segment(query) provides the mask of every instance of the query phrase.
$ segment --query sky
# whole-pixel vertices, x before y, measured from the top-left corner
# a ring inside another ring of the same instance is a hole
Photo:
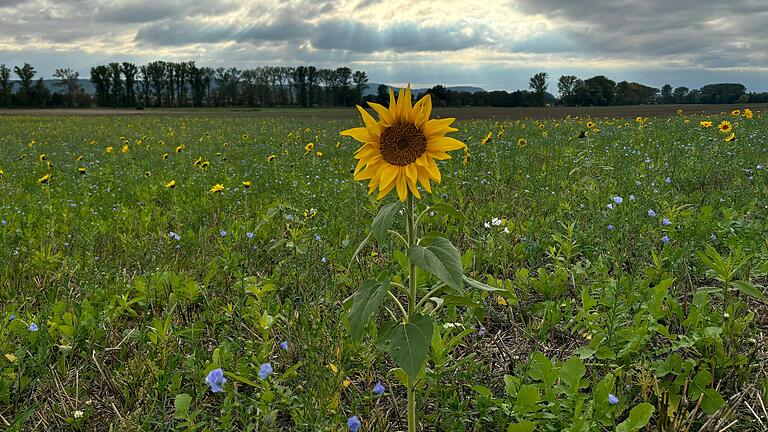
[[[694,88],[713,82],[742,82],[751,91],[768,91],[768,0],[388,0],[71,0],[0,0],[0,64],[15,65],[29,62],[47,79],[60,67],[69,67],[88,77],[91,66],[116,61],[143,63],[155,60],[196,61],[198,65],[249,68],[260,66],[312,64],[318,67],[346,67],[367,72],[370,82],[400,85],[409,82],[418,88],[436,84],[477,86],[490,90],[526,89],[529,77],[539,71],[548,72],[552,91],[560,74],[574,74],[584,79],[601,73],[616,81],[628,80],[659,87],[666,83]]]

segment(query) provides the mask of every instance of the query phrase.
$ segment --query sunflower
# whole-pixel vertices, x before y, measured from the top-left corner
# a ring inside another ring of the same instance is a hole
[[[644,120],[642,116],[638,116],[637,118],[636,116],[635,122],[640,124],[644,123]]]
[[[317,157],[322,157],[324,155],[322,151],[317,151],[316,154]]]
[[[309,142],[309,143],[305,145],[305,154],[307,154],[313,151],[315,145],[313,142]]]
[[[202,162],[203,161],[202,157],[198,157],[193,163],[194,166],[199,166]]]
[[[208,161],[204,161],[200,164],[200,168],[204,170],[207,170],[210,165],[210,162]]]
[[[225,189],[223,185],[218,183],[211,188],[209,192],[212,193],[218,193],[224,190]]]
[[[752,119],[753,117],[753,112],[749,109],[748,108],[743,110],[743,116],[747,119]]]
[[[52,179],[52,175],[49,173],[50,174],[46,174],[42,177],[38,179],[38,182],[41,184],[46,184],[50,183],[51,179]]]
[[[682,109],[678,109],[676,113],[678,114],[676,115],[681,115],[683,114],[683,110]]]
[[[112,153],[113,151],[113,147],[111,146],[109,146],[105,148],[105,152],[108,153]]]
[[[739,116],[741,115],[741,111],[738,109],[734,109],[736,110],[732,110],[731,114],[734,116]]]
[[[713,126],[713,122],[711,121],[700,121],[700,126],[704,128],[710,128]]]
[[[267,156],[267,162],[272,162],[276,159],[276,155],[274,154]]]
[[[243,133],[242,136],[242,140],[247,141],[249,137],[250,136],[246,133]]]
[[[491,141],[492,136],[492,132],[488,132],[488,133],[485,137],[481,142],[482,145],[486,144]]]
[[[86,174],[86,170],[87,171],[85,167],[79,167],[78,170],[78,172],[82,175]]]
[[[145,177],[149,177],[151,176],[151,172],[150,171],[146,171],[144,174]]]
[[[171,180],[167,182],[166,181],[165,186],[166,188],[171,189],[175,188],[176,184],[176,182],[175,180]]]
[[[162,159],[164,160],[167,160],[169,157],[169,153],[165,153],[162,155]]]
[[[718,129],[723,133],[730,133],[733,129],[732,125],[729,121],[725,120],[724,120],[718,125]]]
[[[185,146],[183,143],[175,148],[175,152],[177,153],[181,153],[185,148]]]
[[[592,129],[596,126],[594,122],[590,121],[589,120],[586,124],[586,127],[590,129]]]
[[[526,146],[527,142],[524,138],[519,138],[517,141],[517,146],[521,148]]]
[[[46,161],[47,159],[47,155],[45,154],[40,154],[38,158],[39,161],[42,162]]]
[[[724,140],[724,141],[728,142],[732,142],[736,140],[736,137],[734,133],[731,133],[731,134],[727,136]]]
[[[252,184],[251,181],[243,181],[242,184],[242,186],[246,189],[250,188]]]
[[[426,95],[412,106],[410,85],[404,90],[400,90],[397,100],[391,89],[389,108],[369,101],[369,106],[375,110],[379,117],[378,122],[361,107],[357,107],[366,126],[342,131],[341,135],[351,137],[364,144],[355,152],[355,158],[359,160],[354,171],[355,180],[371,180],[368,186],[370,194],[378,188],[378,200],[384,197],[395,188],[401,201],[405,201],[409,192],[416,198],[421,198],[416,183],[420,183],[427,192],[431,193],[431,180],[441,182],[441,174],[435,161],[450,159],[448,151],[466,148],[465,143],[444,135],[459,130],[450,126],[455,118],[429,119],[432,109],[431,95]]]

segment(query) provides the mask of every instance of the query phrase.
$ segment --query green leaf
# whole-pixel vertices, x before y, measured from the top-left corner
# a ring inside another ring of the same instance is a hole
[[[386,296],[390,284],[389,280],[380,281],[373,279],[365,281],[352,298],[352,305],[348,313],[350,331],[352,339],[356,341],[361,340],[365,329],[371,318],[378,309]]]
[[[576,393],[580,387],[580,382],[586,371],[582,360],[577,357],[570,357],[560,369],[560,377],[564,384],[570,389],[572,393]]]
[[[481,290],[491,292],[507,291],[506,289],[494,287],[483,283],[468,277],[464,275],[463,279],[470,287]]]
[[[401,209],[401,202],[395,202],[382,206],[372,223],[372,232],[374,236],[379,244],[383,243],[390,228],[395,214]]]
[[[533,357],[533,360],[530,369],[528,373],[531,378],[541,381],[548,387],[553,385],[558,377],[558,372],[551,361],[545,355],[538,351]]]
[[[415,245],[408,249],[407,255],[412,262],[419,267],[429,272],[453,288],[459,290],[463,289],[463,268],[461,262],[461,257],[459,252],[448,239],[438,237],[433,240],[431,245],[424,247],[419,245]]]
[[[174,418],[181,419],[187,419],[189,416],[189,408],[191,404],[192,399],[190,395],[186,393],[176,395],[174,402]]]
[[[480,395],[488,398],[493,396],[493,394],[491,390],[487,387],[480,385],[472,385],[474,386],[469,387]]]
[[[532,421],[528,420],[524,420],[519,423],[510,423],[507,429],[507,432],[533,432],[535,429],[535,425]]]
[[[723,397],[715,389],[709,388],[704,390],[703,395],[704,395],[701,406],[704,411],[708,414],[713,414],[722,406],[726,403]]]
[[[768,298],[759,288],[752,284],[746,281],[741,280],[737,280],[732,282],[733,286],[743,293],[748,295],[756,299],[760,300],[764,302],[768,302]]]
[[[431,317],[422,315],[414,315],[408,323],[390,323],[382,327],[378,343],[379,349],[391,355],[397,365],[404,370],[412,382],[415,380],[427,357],[433,330],[433,322]]]
[[[633,408],[630,412],[628,419],[621,423],[616,428],[616,432],[635,432],[646,426],[655,410],[654,406],[648,403],[641,403]]]
[[[457,219],[462,220],[466,220],[465,216],[462,212],[451,205],[444,203],[437,203],[430,206],[429,210],[434,211],[437,213],[441,213],[449,215]]]
[[[517,394],[517,399],[514,406],[515,412],[519,414],[525,414],[536,410],[540,407],[536,406],[540,400],[540,393],[538,387],[530,384],[522,385]]]

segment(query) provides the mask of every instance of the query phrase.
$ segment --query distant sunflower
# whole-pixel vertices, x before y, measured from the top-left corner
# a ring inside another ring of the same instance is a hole
[[[267,156],[267,162],[272,162],[276,159],[276,155],[274,154]]]
[[[747,119],[752,119],[753,117],[753,112],[749,109],[748,108],[743,110],[743,116]]]
[[[162,156],[162,158],[163,160],[167,160],[169,157],[170,156],[169,153],[165,153]]]
[[[149,177],[151,176],[151,172],[150,171],[146,171],[145,173],[144,171],[144,175],[145,177]]]
[[[128,144],[124,144],[121,149],[121,152],[125,154],[129,152],[129,148]]]
[[[734,116],[739,116],[741,115],[741,111],[738,109],[734,109],[736,110],[732,110],[731,114]]]
[[[207,170],[209,168],[210,164],[210,162],[208,161],[204,161],[200,164],[200,168],[204,170]]]
[[[77,161],[82,161],[84,157],[85,156],[81,155],[77,157],[76,160]]]
[[[421,198],[416,183],[421,184],[427,192],[431,193],[431,180],[441,182],[441,174],[435,160],[446,160],[452,157],[446,152],[466,148],[465,143],[444,135],[459,130],[450,126],[455,118],[429,119],[432,109],[431,95],[426,95],[412,106],[410,84],[405,91],[401,89],[397,100],[391,89],[389,108],[369,101],[369,106],[375,110],[379,116],[378,122],[361,107],[357,107],[366,126],[342,131],[341,135],[351,137],[364,144],[356,151],[355,158],[359,160],[354,172],[355,180],[370,180],[368,186],[370,194],[378,188],[378,200],[384,197],[395,188],[401,202],[405,200],[410,192],[415,198]]]
[[[322,157],[324,155],[322,151],[317,151],[316,154],[317,157]]]
[[[723,120],[718,126],[719,131],[723,133],[730,133],[733,129],[732,125],[729,121],[725,120]]]
[[[87,171],[85,167],[79,167],[78,170],[78,172],[82,175],[86,174]]]
[[[113,151],[113,147],[111,146],[109,146],[105,148],[105,152],[108,153],[112,153]]]
[[[185,148],[185,146],[183,143],[175,148],[175,152],[177,153],[181,153]]]
[[[252,184],[251,181],[243,181],[242,184],[242,186],[246,189],[250,188]]]
[[[711,121],[700,121],[700,126],[704,128],[710,128],[713,126],[713,122]]]
[[[519,138],[517,141],[517,146],[521,148],[526,146],[527,145],[527,141],[523,138]]]
[[[727,142],[732,142],[736,140],[736,137],[734,133],[729,134],[724,140]]]
[[[590,129],[592,129],[597,125],[594,122],[590,121],[589,120],[586,124],[586,127]]]
[[[52,178],[52,176],[49,172],[48,174],[46,174],[42,177],[38,179],[38,182],[41,184],[49,184]]]
[[[221,192],[225,189],[223,185],[218,183],[211,188],[209,192],[212,193],[217,193]]]
[[[482,145],[486,144],[491,141],[492,136],[492,132],[488,132],[488,133],[485,137],[481,142]]]
[[[676,111],[677,115],[681,115],[683,114],[683,110],[681,109],[679,109]]]
[[[165,187],[169,189],[174,189],[176,186],[176,182],[175,180],[171,180],[165,183]]]
[[[47,159],[47,155],[45,154],[40,154],[38,158],[39,161],[42,162],[46,161]]]
[[[313,151],[315,145],[313,142],[309,142],[311,143],[306,144],[304,150],[305,148],[305,154],[307,154]]]

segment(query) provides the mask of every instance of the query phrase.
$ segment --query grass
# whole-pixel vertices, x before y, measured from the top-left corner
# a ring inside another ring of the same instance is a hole
[[[142,115],[137,117],[0,117],[0,261],[0,349],[0,420],[8,430],[344,430],[348,416],[359,415],[363,430],[403,430],[406,397],[389,360],[370,343],[352,344],[345,323],[345,301],[363,281],[379,271],[405,275],[403,255],[394,241],[366,247],[353,258],[380,206],[352,176],[354,143],[337,135],[353,122],[298,119]],[[529,422],[542,430],[638,430],[647,411],[650,426],[662,430],[696,429],[709,421],[739,421],[730,430],[755,430],[768,423],[760,404],[768,395],[765,348],[768,313],[764,299],[768,260],[768,207],[768,116],[757,111],[754,116],[713,115],[711,121],[731,120],[737,141],[724,142],[725,134],[698,126],[703,117],[685,115],[644,121],[593,117],[596,129],[587,131],[585,118],[540,121],[460,120],[458,138],[469,144],[469,154],[440,164],[444,180],[424,202],[443,203],[461,211],[428,213],[422,223],[425,232],[442,231],[461,249],[466,273],[501,290],[490,293],[469,288],[438,311],[445,325],[431,345],[420,416],[425,430],[528,430]],[[225,373],[224,392],[214,394],[204,377],[219,366]],[[260,366],[269,361],[275,372],[264,381],[258,377]],[[386,387],[382,396],[371,393],[378,380]],[[218,182],[226,188],[221,194],[208,192]],[[447,342],[465,329],[472,329],[452,344]],[[488,144],[479,144],[489,131],[493,136]],[[620,400],[609,405],[608,392]],[[50,172],[50,184],[38,182]]]

